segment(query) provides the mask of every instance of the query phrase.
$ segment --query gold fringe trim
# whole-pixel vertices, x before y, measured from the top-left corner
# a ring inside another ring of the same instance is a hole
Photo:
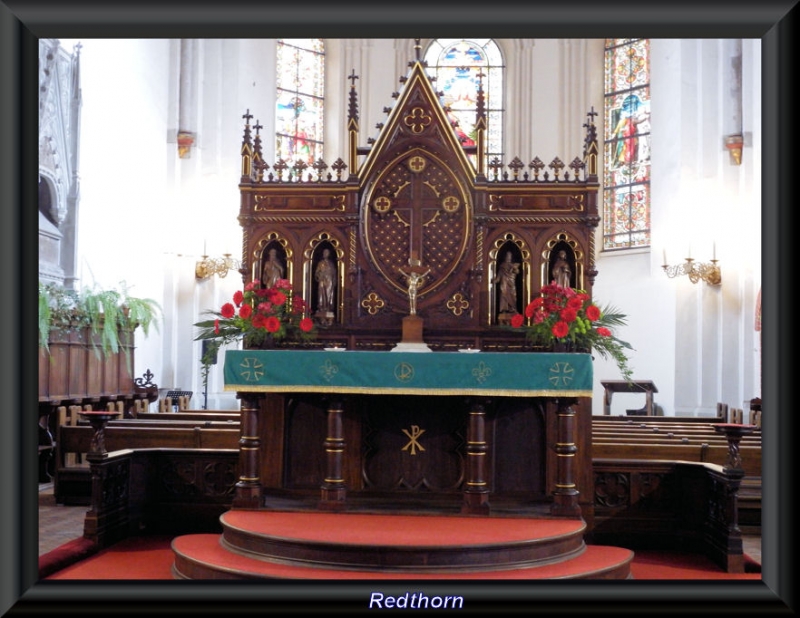
[[[415,395],[454,396],[474,395],[481,396],[522,397],[592,397],[592,390],[562,390],[480,389],[430,388],[376,387],[368,387],[289,385],[224,385],[224,391],[232,391],[256,393],[317,393]]]

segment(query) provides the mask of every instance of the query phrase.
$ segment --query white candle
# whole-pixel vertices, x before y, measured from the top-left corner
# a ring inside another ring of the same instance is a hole
[[[688,249],[688,253],[687,258],[690,259],[691,259],[691,245],[689,245]]]
[[[712,260],[716,260],[716,244],[714,240],[712,247]]]
[[[668,265],[666,253],[666,249],[664,247],[663,252],[663,265]]]

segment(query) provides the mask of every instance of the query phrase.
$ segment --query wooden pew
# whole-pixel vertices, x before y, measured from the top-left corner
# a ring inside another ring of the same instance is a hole
[[[107,427],[139,427],[150,428],[154,427],[175,428],[192,428],[196,427],[203,428],[232,429],[231,428],[240,428],[240,419],[216,420],[198,420],[176,419],[140,419],[118,419],[112,420],[107,423]],[[77,423],[80,426],[90,425],[87,421],[82,420]]]
[[[725,404],[718,404],[718,419],[702,419],[695,417],[654,417],[630,419],[625,417],[616,418],[596,415],[592,417],[592,437],[593,461],[606,462],[614,460],[647,461],[682,461],[712,463],[723,466],[728,462],[729,448],[726,438],[714,429],[715,422],[727,422],[731,412]],[[738,494],[738,520],[742,530],[754,533],[760,532],[761,512],[761,428],[742,438],[739,449],[745,476],[742,480]],[[732,413],[738,418],[735,408]]]
[[[593,421],[600,423],[626,422],[632,424],[639,424],[644,423],[669,425],[674,423],[685,424],[711,424],[721,422],[728,422],[727,412],[725,416],[706,417],[684,416],[662,416],[644,417],[640,416],[632,417],[625,415],[611,415],[607,416],[601,415],[593,415]]]
[[[104,432],[106,450],[111,451],[129,449],[239,449],[240,427],[220,427],[180,426],[176,427],[162,426],[119,426],[107,426]],[[64,425],[57,427],[56,450],[56,460],[54,480],[54,492],[57,503],[70,504],[89,504],[91,493],[91,481],[89,468],[84,459],[78,464],[68,465],[68,455],[72,454],[81,455],[89,451],[94,431],[92,427],[85,425]]]
[[[213,411],[191,410],[177,412],[141,413],[136,416],[136,419],[161,420],[178,420],[201,421],[228,421],[226,420],[240,421],[241,417],[240,411],[229,410],[215,410]]]
[[[727,444],[662,444],[643,442],[592,442],[592,459],[635,459],[681,461],[709,463],[725,466],[729,457],[729,449]],[[753,446],[741,446],[739,451],[745,476],[761,476],[761,448]]]

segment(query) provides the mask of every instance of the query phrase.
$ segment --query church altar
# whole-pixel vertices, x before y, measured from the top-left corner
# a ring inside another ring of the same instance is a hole
[[[321,328],[314,344],[267,350],[227,351],[224,368],[225,390],[236,392],[241,404],[240,475],[233,508],[268,508],[287,495],[318,499],[313,508],[344,509],[360,500],[390,508],[411,503],[430,505],[460,501],[462,512],[485,513],[502,506],[548,508],[554,516],[583,517],[591,530],[594,509],[591,451],[592,366],[589,355],[543,353],[507,325],[568,265],[569,286],[592,294],[596,270],[594,241],[598,223],[599,159],[601,153],[593,109],[574,121],[585,137],[569,151],[550,159],[507,155],[505,162],[488,156],[485,82],[476,74],[475,135],[472,144],[462,142],[417,46],[377,137],[362,141],[356,72],[350,74],[346,116],[347,154],[332,161],[266,161],[261,121],[244,109],[238,222],[242,228],[241,273],[243,286],[255,280],[266,286],[275,260],[294,292],[308,303],[308,314]],[[322,285],[315,273],[328,272]]]
[[[271,487],[286,488],[286,472],[277,478],[261,461],[272,458],[272,465],[283,469],[292,456],[319,461],[319,509],[346,509],[349,487],[361,479],[384,478],[394,467],[398,468],[392,479],[418,479],[407,483],[409,491],[426,485],[429,494],[455,489],[463,493],[462,513],[489,514],[492,485],[518,491],[514,481],[503,479],[504,459],[514,459],[509,436],[531,436],[512,449],[536,451],[543,475],[550,455],[554,489],[546,500],[554,516],[581,517],[575,478],[576,455],[574,402],[592,395],[592,362],[589,354],[536,353],[340,351],[275,349],[226,351],[224,364],[225,390],[236,391],[242,402],[242,437],[240,441],[240,475],[233,507],[263,508]],[[311,408],[325,406],[324,415],[303,412],[296,402],[311,394]],[[496,419],[532,417],[539,420],[502,421],[512,429],[503,433]],[[496,403],[506,399],[517,403],[518,410],[506,411]],[[314,417],[294,427],[292,415]],[[463,441],[442,439],[442,435],[460,435],[463,426]],[[318,441],[309,440],[322,426],[325,432]],[[406,402],[393,409],[387,401]],[[292,434],[302,434],[302,440],[295,443]],[[393,480],[388,484],[395,488],[404,484]],[[531,454],[518,452],[522,461]],[[530,487],[523,478],[522,489]],[[276,450],[284,457],[274,458]],[[443,398],[452,403],[442,406]]]

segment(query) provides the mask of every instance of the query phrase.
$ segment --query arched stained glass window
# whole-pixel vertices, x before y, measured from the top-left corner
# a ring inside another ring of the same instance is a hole
[[[495,158],[503,159],[503,109],[504,65],[500,49],[492,39],[435,39],[429,45],[425,54],[429,74],[436,77],[435,88],[443,94],[442,104],[450,107],[450,119],[458,123],[456,131],[463,146],[475,146],[475,132],[478,84],[481,79],[484,93],[487,122],[486,158],[487,163]]]
[[[606,39],[604,58],[605,87],[604,120],[605,133],[604,156],[603,250],[611,250],[650,246],[651,241],[650,224],[650,81],[649,39]]]
[[[324,66],[324,48],[322,39],[279,39],[277,44],[276,158],[292,164],[299,159],[309,165],[323,158]]]

